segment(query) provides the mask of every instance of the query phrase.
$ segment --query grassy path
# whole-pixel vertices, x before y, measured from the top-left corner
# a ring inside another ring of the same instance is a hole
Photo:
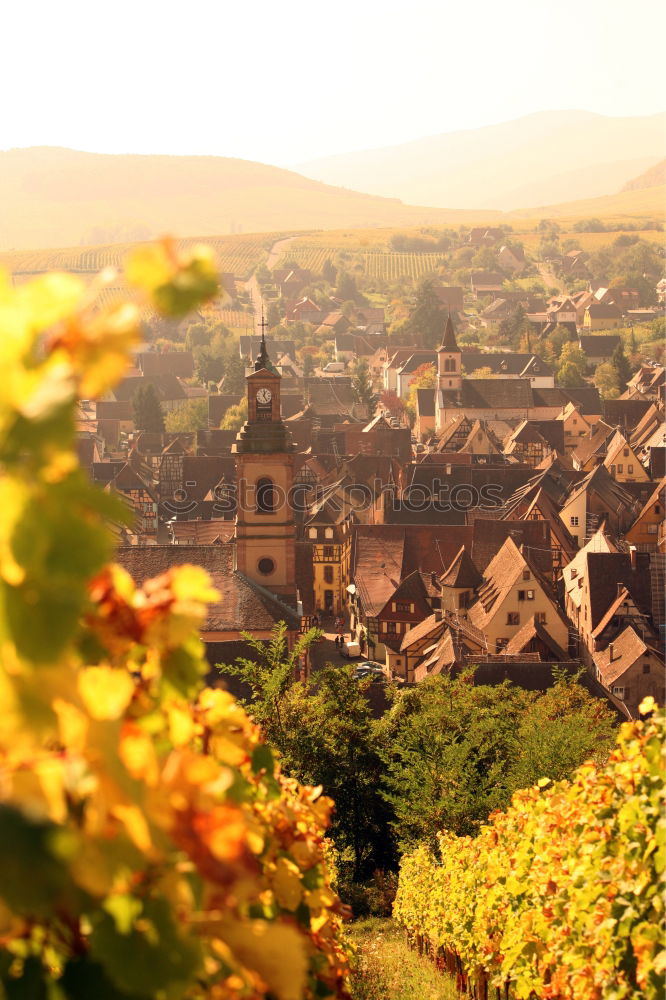
[[[408,948],[405,940],[404,931],[388,919],[369,919],[354,923],[348,929],[348,933],[357,951],[352,980],[352,1000],[458,1000],[455,985],[449,977],[437,971],[429,961]]]

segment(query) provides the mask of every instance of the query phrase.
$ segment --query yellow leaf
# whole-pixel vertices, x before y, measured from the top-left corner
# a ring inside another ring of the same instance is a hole
[[[134,691],[134,682],[129,673],[106,666],[86,667],[78,676],[78,689],[85,706],[92,718],[99,720],[110,720],[119,718],[128,706]]]
[[[192,602],[206,605],[220,599],[220,594],[212,585],[210,575],[201,567],[193,565],[185,565],[173,568],[171,589],[176,601],[188,603]]]
[[[113,815],[122,822],[130,838],[139,850],[146,852],[150,850],[152,843],[148,826],[143,814],[137,806],[131,805],[116,804],[111,810],[112,815]]]
[[[86,717],[78,708],[61,698],[57,698],[52,702],[58,721],[59,734],[62,744],[71,750],[82,751],[85,745],[88,729],[88,721]]]
[[[165,241],[136,248],[125,258],[125,275],[128,282],[149,291],[167,283],[171,278],[175,270],[173,257],[168,250],[169,244]]]
[[[287,858],[279,858],[276,864],[276,871],[272,878],[272,884],[278,904],[283,908],[289,910],[295,910],[301,902],[302,896],[302,888],[300,880],[300,872],[297,866]]]
[[[222,935],[236,956],[247,968],[256,970],[279,1000],[302,1000],[305,984],[307,965],[303,939],[294,927],[279,923],[271,924],[258,920],[251,923],[225,923]]]
[[[168,710],[169,734],[171,741],[175,747],[179,747],[189,743],[195,732],[195,724],[189,711],[177,706],[171,706]]]

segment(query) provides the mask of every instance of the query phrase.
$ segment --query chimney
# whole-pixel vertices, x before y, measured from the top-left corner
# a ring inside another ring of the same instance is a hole
[[[434,614],[434,620],[437,622],[441,622],[443,617],[442,613],[442,609],[435,609]]]
[[[439,583],[438,577],[436,572],[432,571],[431,574],[431,585],[434,587],[438,587]]]
[[[637,550],[635,545],[629,545],[631,568],[634,572],[637,568],[637,555],[636,557]]]
[[[617,585],[617,597],[620,597],[622,593],[625,588],[625,586],[623,582],[618,582]]]
[[[609,652],[609,662],[613,662],[614,656],[614,647],[613,643],[610,643],[608,648]]]

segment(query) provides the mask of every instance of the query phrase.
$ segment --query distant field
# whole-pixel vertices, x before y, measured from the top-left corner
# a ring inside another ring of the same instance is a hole
[[[107,267],[121,269],[124,257],[137,243],[125,243],[100,246],[28,251],[0,252],[0,266],[17,275],[29,275],[51,270],[63,270],[84,275],[92,275]],[[190,237],[177,240],[177,245],[182,249],[200,242],[213,246],[220,271],[233,273],[237,278],[246,279],[266,255],[267,247],[281,234],[247,235],[216,237]]]
[[[395,252],[378,250],[362,250],[360,243],[355,246],[348,242],[346,249],[354,254],[354,263],[362,262],[364,272],[371,277],[376,277],[386,280],[393,280],[404,276],[416,278],[434,271],[444,262],[442,253]],[[295,260],[301,267],[320,273],[326,259],[332,260],[343,248],[339,246],[324,246],[304,247],[293,244],[278,262],[278,267],[282,267],[287,260]]]
[[[575,240],[582,250],[595,251],[600,247],[611,244],[615,238],[625,232],[632,236],[638,237],[644,240],[660,244],[664,243],[664,233],[656,230],[643,230],[639,231],[627,230],[620,230],[612,232],[590,233],[582,233],[571,230],[558,233],[561,244],[570,239]],[[524,245],[526,249],[531,250],[536,249],[542,236],[539,232],[531,231],[526,233],[514,234]]]

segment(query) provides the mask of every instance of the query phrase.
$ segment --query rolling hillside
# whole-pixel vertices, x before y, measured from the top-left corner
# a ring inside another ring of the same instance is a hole
[[[3,194],[3,210],[0,220],[0,250],[116,243],[152,238],[163,233],[212,235],[323,228],[460,224],[464,221],[488,221],[489,213],[462,212],[406,206],[396,199],[385,199],[330,186],[283,169],[249,161],[216,157],[155,156],[94,154],[53,147],[38,147],[0,152],[0,189]]]
[[[523,218],[552,218],[572,220],[591,217],[596,217],[621,224],[625,221],[648,217],[663,220],[666,203],[666,189],[663,184],[658,186],[633,189],[599,197],[541,206],[514,212],[507,216],[508,220]]]
[[[613,118],[582,111],[548,111],[488,127],[436,135],[397,146],[333,156],[300,164],[295,168],[315,179],[364,191],[439,206],[500,209],[508,211],[611,194],[663,157],[666,114],[629,118]]]
[[[622,190],[627,191],[644,189],[666,184],[666,159],[659,162],[639,176],[634,178],[626,183]]]

